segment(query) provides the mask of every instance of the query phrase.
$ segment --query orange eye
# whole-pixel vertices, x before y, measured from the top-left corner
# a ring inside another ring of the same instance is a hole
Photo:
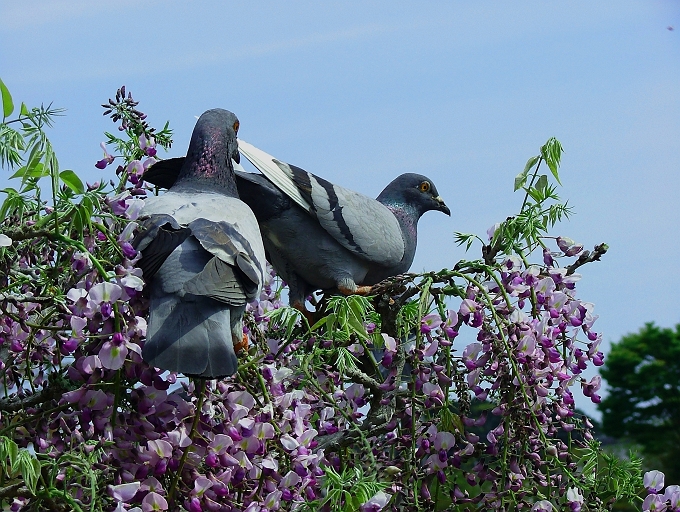
[[[234,132],[237,133],[240,125],[238,120],[234,123],[233,128]]]
[[[429,182],[427,181],[423,181],[419,186],[419,190],[422,192],[427,192],[430,190],[431,186]]]

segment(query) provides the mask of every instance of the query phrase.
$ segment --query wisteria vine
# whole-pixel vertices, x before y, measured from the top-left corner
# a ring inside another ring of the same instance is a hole
[[[21,131],[14,130],[3,84],[0,164],[16,170],[21,189],[8,188],[0,213],[4,227],[0,236],[0,374],[4,391],[0,400],[0,501],[14,510],[217,511],[314,510],[375,512],[381,510],[607,510],[618,500],[636,500],[643,486],[639,460],[620,461],[599,449],[588,419],[574,411],[574,392],[598,402],[599,376],[586,381],[582,371],[603,361],[594,305],[577,297],[578,268],[600,258],[608,248],[603,244],[589,251],[565,237],[549,237],[546,231],[568,213],[539,167],[545,162],[556,179],[562,147],[552,138],[516,179],[516,189],[526,192],[520,213],[493,227],[486,238],[458,234],[460,243],[482,242],[482,259],[459,262],[439,272],[401,275],[380,284],[372,297],[320,297],[313,324],[282,302],[285,286],[272,272],[259,300],[248,306],[246,329],[250,342],[234,378],[198,382],[148,366],[141,359],[148,307],[137,253],[131,244],[145,196],[160,192],[144,182],[144,172],[172,142],[168,125],[156,133],[124,87],[104,107],[123,135],[108,134],[97,168],[116,171],[110,183],[83,184],[74,173],[61,173],[43,129],[49,110],[20,108]],[[41,197],[40,178],[53,182],[51,202]],[[666,498],[677,511],[677,492],[673,488]],[[661,503],[659,494],[643,503]]]

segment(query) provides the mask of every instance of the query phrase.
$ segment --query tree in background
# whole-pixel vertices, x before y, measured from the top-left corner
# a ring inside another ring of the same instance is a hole
[[[600,373],[610,386],[610,394],[597,406],[602,413],[602,425],[604,433],[613,437],[628,439],[642,446],[646,456],[663,469],[670,481],[680,482],[680,324],[673,329],[659,327],[649,322],[637,333],[627,335],[613,345]]]

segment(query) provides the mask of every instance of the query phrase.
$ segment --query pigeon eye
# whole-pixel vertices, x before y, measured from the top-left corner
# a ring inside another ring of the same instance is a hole
[[[429,182],[427,181],[423,181],[419,186],[419,190],[422,192],[427,192],[430,190],[431,186]]]
[[[233,129],[235,133],[237,133],[240,125],[238,119],[233,125]]]

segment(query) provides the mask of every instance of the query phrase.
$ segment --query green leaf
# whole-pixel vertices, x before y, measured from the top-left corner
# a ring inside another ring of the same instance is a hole
[[[64,170],[59,175],[61,180],[72,190],[77,194],[81,194],[85,192],[84,186],[81,180],[74,171],[70,170]]]
[[[272,311],[267,314],[270,319],[270,326],[278,328],[285,328],[284,340],[289,340],[296,325],[299,319],[302,321],[303,317],[300,311],[291,307],[283,307]]]
[[[313,325],[310,327],[310,331],[315,331],[327,323],[330,315],[324,317],[319,320]]]
[[[33,145],[30,151],[29,156],[27,160],[26,167],[30,168],[34,166],[41,160],[43,156],[43,152],[41,150],[41,144],[37,143]]]
[[[9,438],[3,436],[0,445],[1,449],[0,454],[3,460],[0,462],[5,466],[8,458],[9,460],[9,467],[14,466],[18,456],[19,450],[18,445],[14,441]]]
[[[25,144],[23,136],[18,132],[7,125],[0,123],[0,165],[3,166],[7,163],[12,168],[20,164],[22,159],[20,154],[25,148]]]
[[[541,155],[546,162],[557,182],[561,185],[561,182],[559,178],[558,171],[563,151],[561,144],[556,138],[552,137],[541,147]]]
[[[12,97],[8,89],[2,80],[0,78],[0,93],[2,97],[3,107],[3,118],[6,118],[10,116],[14,110],[14,106],[13,102]]]
[[[27,107],[26,107],[25,103],[22,102],[21,104],[20,111],[20,115],[26,117],[28,117],[30,114]]]
[[[547,175],[541,175],[537,181],[535,186],[537,190],[541,191],[545,190],[548,185],[548,180]]]
[[[537,203],[540,203],[542,199],[542,195],[541,195],[540,191],[535,188],[530,188],[527,192],[532,199]]]
[[[46,171],[45,167],[42,162],[38,162],[31,166],[24,166],[17,170],[10,178],[21,177],[23,182],[24,181],[30,178],[41,178],[49,175],[49,171]]]
[[[40,463],[26,450],[22,448],[17,459],[17,466],[16,468],[17,472],[21,474],[26,485],[33,493],[35,490],[40,472]]]
[[[19,178],[19,177],[23,178],[26,173],[27,169],[27,167],[25,166],[23,166],[17,170],[9,179]]]
[[[31,477],[30,481],[25,475],[24,479],[28,488],[35,494],[37,490],[37,485],[41,472],[41,465],[39,461],[35,457],[31,457],[31,462],[32,468],[31,473]],[[33,479],[33,475],[35,476]]]
[[[83,232],[84,224],[80,204],[78,207],[74,208],[70,225],[72,231],[77,235],[77,239],[82,240],[83,238]]]
[[[540,157],[538,156],[532,156],[527,162],[523,171],[516,176],[515,181],[514,187],[514,191],[517,191],[525,185],[528,175],[531,169],[535,166],[538,161]]]
[[[349,312],[347,320],[349,325],[356,334],[365,340],[369,338],[369,336],[364,325],[363,320],[366,315],[366,310],[369,304],[362,302],[366,300],[364,297],[356,296],[352,296],[349,301]]]

